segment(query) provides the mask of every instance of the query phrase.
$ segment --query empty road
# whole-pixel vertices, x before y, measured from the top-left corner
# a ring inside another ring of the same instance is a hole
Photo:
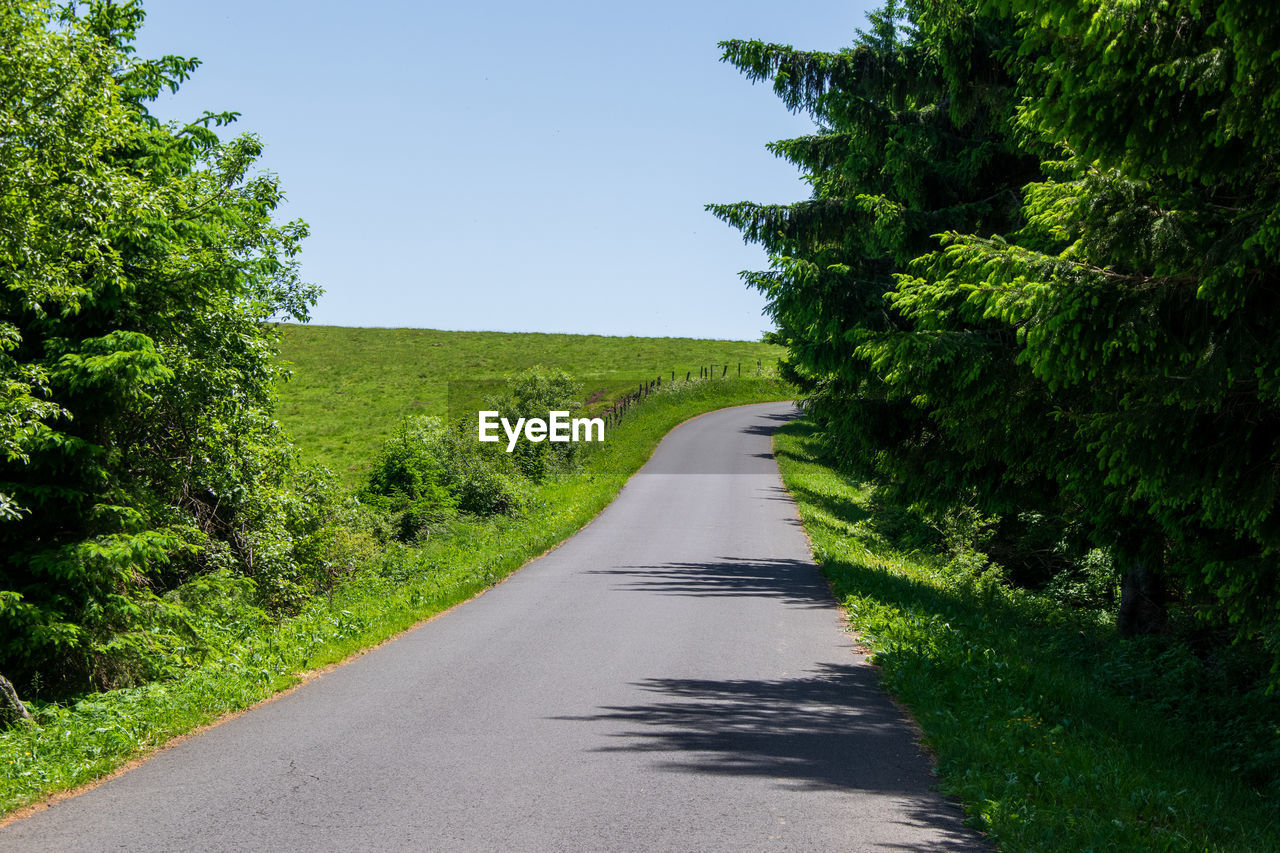
[[[810,553],[771,453],[772,430],[796,414],[790,404],[763,404],[713,412],[677,427],[605,512],[572,539],[478,598],[284,696],[173,747],[116,779],[0,830],[0,850],[45,851],[529,850],[834,851],[986,849],[955,808],[930,790],[932,776],[907,722],[878,689],[876,671],[858,656]]]

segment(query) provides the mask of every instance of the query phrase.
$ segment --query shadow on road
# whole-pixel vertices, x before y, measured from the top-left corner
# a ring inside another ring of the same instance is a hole
[[[781,599],[786,604],[804,607],[833,607],[834,600],[817,567],[812,562],[792,559],[753,559],[722,557],[714,561],[696,562],[671,562],[658,565],[638,565],[588,571],[588,574],[616,576],[621,582],[616,589],[652,592],[661,594],[700,597],[724,596],[768,597]]]
[[[740,432],[755,435],[771,436],[783,425],[800,417],[802,413],[798,409],[790,412],[761,414],[755,420],[759,422],[749,424],[741,428]]]
[[[608,737],[616,742],[595,748],[603,752],[648,752],[666,755],[656,766],[670,772],[771,777],[783,788],[864,791],[910,799],[908,825],[933,827],[943,837],[938,849],[986,850],[976,834],[963,825],[959,809],[929,792],[933,778],[909,728],[879,687],[877,671],[871,666],[825,664],[805,676],[772,680],[710,680],[655,678],[634,685],[659,697],[651,704],[601,707],[594,715],[554,717],[558,720],[611,723]]]

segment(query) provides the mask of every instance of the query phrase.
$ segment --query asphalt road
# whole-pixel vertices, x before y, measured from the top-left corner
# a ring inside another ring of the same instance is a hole
[[[679,426],[605,512],[566,544],[458,609],[283,696],[161,753],[122,776],[0,830],[0,848],[7,851],[564,850],[985,850],[957,810],[930,790],[932,776],[906,721],[878,688],[875,670],[858,656],[809,552],[790,497],[782,489],[769,441],[772,431],[795,413],[790,404],[767,404],[718,411]]]

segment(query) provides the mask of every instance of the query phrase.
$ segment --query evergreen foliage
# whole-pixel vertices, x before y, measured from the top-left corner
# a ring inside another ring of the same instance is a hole
[[[771,269],[743,276],[765,294],[812,414],[850,464],[870,469],[942,525],[970,516],[970,541],[1000,561],[1013,581],[1066,590],[1072,576],[1096,576],[1101,547],[1123,573],[1119,626],[1128,635],[1164,630],[1169,598],[1241,638],[1260,639],[1280,661],[1280,345],[1277,275],[1280,258],[1280,71],[1280,11],[1246,1],[1059,2],[889,2],[850,50],[823,55],[755,42],[724,42],[724,57],[754,80],[770,80],[788,108],[810,112],[821,129],[812,137],[773,143],[771,149],[802,167],[813,198],[790,206],[712,205],[708,209],[772,253]]]

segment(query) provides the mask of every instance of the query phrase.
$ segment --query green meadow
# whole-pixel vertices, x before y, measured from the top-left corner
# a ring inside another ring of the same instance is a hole
[[[450,389],[512,375],[535,365],[562,369],[583,383],[583,400],[601,407],[644,380],[699,377],[701,369],[715,365],[717,378],[728,368],[729,377],[774,373],[783,348],[758,342],[532,333],[466,332],[432,330],[285,325],[280,357],[292,366],[293,377],[281,387],[278,417],[309,459],[331,469],[348,484],[356,484],[374,453],[406,416],[414,414],[445,415]]]

